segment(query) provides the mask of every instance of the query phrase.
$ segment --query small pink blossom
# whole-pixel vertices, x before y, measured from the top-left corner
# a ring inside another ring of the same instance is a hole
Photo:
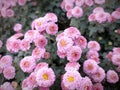
[[[41,69],[39,69],[36,75],[36,79],[37,83],[40,87],[49,87],[53,84],[54,84],[55,79],[55,75],[53,70],[50,68],[44,67]]]
[[[22,25],[20,23],[16,23],[13,28],[15,32],[21,32],[22,28]]]
[[[105,0],[95,0],[93,1],[97,4],[104,4],[105,2]]]
[[[49,52],[45,52],[44,55],[44,57],[42,58],[49,59],[50,57],[50,53]]]
[[[72,16],[72,10],[68,10],[66,14],[66,15],[69,20]]]
[[[57,50],[57,54],[59,57],[64,59],[66,55],[66,52],[64,52]]]
[[[57,22],[58,20],[57,16],[55,16],[57,15],[51,12],[49,13],[48,13],[43,17],[49,22]]]
[[[93,13],[91,14],[90,14],[88,18],[89,22],[94,21],[95,21],[95,14]]]
[[[44,62],[40,62],[42,63],[38,63],[37,66],[36,66],[34,71],[37,73],[39,69],[43,69],[41,68],[46,67],[48,68],[48,63]]]
[[[12,60],[13,60],[12,56],[8,55],[3,56],[0,60],[0,66],[1,68],[5,68],[12,65]]]
[[[58,50],[62,52],[66,52],[66,50],[68,50],[73,44],[73,43],[72,39],[67,37],[68,36],[63,36],[65,37],[61,37],[59,41],[57,43]]]
[[[93,0],[85,0],[85,4],[89,6],[92,6],[93,4]]]
[[[21,6],[24,6],[26,4],[27,0],[18,0],[18,4]]]
[[[75,45],[79,46],[81,49],[85,49],[87,45],[87,41],[85,37],[83,36],[78,36],[75,40]]]
[[[86,57],[89,58],[87,59],[94,57],[92,58],[96,57],[100,57],[99,56],[98,52],[93,50],[89,50],[87,53]]]
[[[116,54],[112,56],[112,63],[115,65],[120,65],[120,54]]]
[[[100,67],[99,67],[96,72],[97,73],[92,74],[91,76],[94,82],[102,82],[105,78],[105,74],[106,76],[104,69]]]
[[[9,66],[6,68],[4,68],[3,73],[4,77],[9,80],[9,79],[13,79],[15,76],[15,68],[13,66]]]
[[[20,48],[22,51],[26,51],[30,49],[30,42],[28,40],[25,39],[21,40],[20,47]]]
[[[4,18],[8,16],[7,15],[6,8],[2,8],[1,11],[2,18],[3,16]]]
[[[120,19],[120,12],[119,11],[115,11],[113,12],[112,12],[111,16],[116,19]]]
[[[75,4],[76,6],[80,6],[81,7],[84,3],[86,1],[82,0],[75,0]]]
[[[20,67],[23,71],[24,72],[28,72],[28,73],[32,72],[36,65],[35,59],[31,56],[27,56],[23,58],[20,62]]]
[[[92,90],[93,85],[91,79],[89,77],[86,77],[82,78],[82,79],[79,84],[80,84],[78,88],[76,89],[79,90]]]
[[[99,12],[95,14],[95,19],[100,23],[102,23],[106,21],[107,20],[107,16],[105,12]]]
[[[37,61],[40,60],[43,56],[44,58],[45,48],[41,48],[37,47],[35,48],[34,48],[32,52],[32,55]]]
[[[79,60],[81,57],[82,51],[80,47],[76,46],[72,46],[68,52],[67,53],[67,60],[71,62],[75,62]]]
[[[80,32],[76,27],[70,27],[64,30],[64,35],[68,37],[73,39],[73,40],[82,34]]]
[[[90,74],[96,73],[98,68],[98,67],[97,63],[93,60],[91,59],[87,59],[89,60],[84,61],[83,65],[83,69],[85,73]]]
[[[65,3],[65,10],[68,11],[72,9],[73,9],[73,5],[75,4],[71,3]]]
[[[118,74],[113,70],[108,70],[107,73],[107,82],[112,83],[117,83],[119,80]]]
[[[100,49],[100,44],[96,41],[89,41],[88,43],[88,47],[89,49],[99,51]]]
[[[67,71],[63,76],[62,82],[65,87],[69,90],[74,90],[78,87],[79,83],[80,82],[82,78],[79,72],[75,70],[73,71]]]
[[[75,70],[79,70],[80,64],[76,62],[70,62],[68,63],[67,63],[65,67],[65,71],[67,71],[72,70],[70,71]]]
[[[13,87],[10,82],[5,82],[0,86],[0,90],[15,90]]]
[[[76,6],[72,9],[72,13],[73,17],[78,18],[82,17],[83,15],[83,9],[80,7]]]
[[[100,83],[95,83],[93,86],[93,90],[104,90],[104,88],[102,84]]]
[[[106,57],[111,61],[112,60],[113,52],[109,52]]]
[[[40,35],[34,39],[35,46],[39,47],[40,48],[44,48],[47,44],[47,40],[45,36],[41,35]]]
[[[55,35],[58,31],[58,25],[52,22],[49,22],[47,25],[46,32],[51,35]]]
[[[14,11],[12,9],[8,9],[7,8],[6,13],[8,17],[13,17],[14,15]]]
[[[100,12],[104,12],[104,9],[101,7],[97,7],[93,10],[93,14],[94,12],[95,14]]]

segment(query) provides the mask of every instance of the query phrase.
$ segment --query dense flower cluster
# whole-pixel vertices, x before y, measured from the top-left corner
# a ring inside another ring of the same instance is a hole
[[[0,90],[15,90],[13,85],[11,85],[13,84],[9,82],[5,82],[1,85],[0,86]]]
[[[0,0],[0,17],[4,17],[2,18],[9,17],[13,17],[14,15],[14,10],[13,9],[17,4],[21,6],[25,5],[28,0]]]
[[[14,78],[15,76],[15,68],[12,64],[13,59],[12,56],[8,55],[4,55],[6,56],[2,56],[0,59],[0,74],[3,73],[4,77],[9,80]]]
[[[61,8],[67,12],[67,14],[66,14],[69,19],[72,17],[79,18],[83,16],[83,8],[87,6],[92,6],[94,4],[104,4],[105,2],[105,0],[63,0],[61,4]]]
[[[102,7],[96,7],[93,11],[93,13],[89,15],[88,19],[90,22],[93,21],[97,21],[98,23],[102,23],[106,22],[106,21],[111,23],[112,22],[118,19],[120,19],[120,11],[118,7],[115,12],[114,10],[111,14],[107,12],[106,13]]]

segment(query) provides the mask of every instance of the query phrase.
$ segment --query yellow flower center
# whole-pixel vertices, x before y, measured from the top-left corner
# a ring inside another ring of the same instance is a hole
[[[41,20],[40,22],[39,20],[37,23],[38,26],[41,26],[42,24]]]
[[[74,81],[74,77],[73,76],[69,76],[68,79],[69,82],[73,82]]]
[[[63,40],[60,41],[60,42],[62,46],[65,46],[66,44],[67,43]]]
[[[48,74],[44,73],[46,74],[43,74],[43,76],[44,80],[48,80],[49,78]]]

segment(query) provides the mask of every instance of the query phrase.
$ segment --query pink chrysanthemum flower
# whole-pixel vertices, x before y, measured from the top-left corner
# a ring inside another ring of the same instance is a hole
[[[75,40],[75,45],[79,46],[80,47],[82,48],[80,49],[85,49],[87,45],[87,41],[85,37],[83,36],[78,36]]]
[[[37,66],[36,66],[34,71],[37,73],[39,69],[42,69],[44,67],[48,68],[48,63],[44,62],[40,62],[42,63],[38,63]]]
[[[105,0],[95,0],[93,1],[97,4],[104,4],[105,2]]]
[[[112,60],[113,52],[109,52],[106,57],[111,61]]]
[[[87,59],[89,60],[84,61],[83,65],[83,69],[85,73],[90,74],[96,73],[98,68],[98,67],[97,63],[93,60],[91,59]]]
[[[50,22],[47,24],[46,31],[47,33],[51,35],[55,35],[58,31],[58,25],[52,22]]]
[[[13,87],[10,82],[5,82],[0,86],[0,90],[15,90]]]
[[[40,35],[38,31],[36,30],[29,30],[25,33],[24,38],[25,39],[31,42],[37,37],[35,36],[39,36]]]
[[[67,53],[67,60],[71,62],[75,62],[79,60],[81,57],[82,51],[80,47],[76,46],[72,46],[68,52]]]
[[[73,43],[72,39],[67,37],[68,36],[63,36],[65,37],[61,37],[59,41],[57,43],[58,50],[62,52],[66,52],[66,49],[67,51],[70,47],[71,49],[71,47],[73,44]]]
[[[3,56],[0,60],[0,66],[1,68],[5,68],[12,65],[12,60],[13,60],[12,56],[8,55]]]
[[[64,52],[57,50],[57,54],[59,57],[64,59],[66,56],[66,52]]]
[[[13,79],[15,76],[15,68],[13,66],[9,66],[6,68],[4,68],[3,73],[4,77],[9,80],[9,79]]]
[[[95,18],[99,23],[103,23],[103,22],[107,21],[107,16],[106,12],[102,12],[104,11],[100,12],[99,12],[95,14]]]
[[[29,76],[28,78],[27,76],[28,83],[28,87],[34,88],[37,87],[36,76],[36,75],[33,71]]]
[[[49,87],[53,84],[54,84],[55,79],[55,75],[53,70],[50,68],[44,67],[41,69],[39,69],[36,75],[36,79],[37,83],[40,87]]]
[[[14,10],[10,9],[8,9],[7,8],[6,13],[8,17],[13,17],[14,15]]]
[[[89,77],[86,77],[82,78],[82,80],[78,83],[80,83],[79,88],[78,86],[77,90],[92,90],[92,86],[93,86],[92,82]]]
[[[73,17],[78,18],[82,17],[83,15],[83,9],[81,7],[77,6],[76,6],[72,9],[72,13]]]
[[[47,22],[45,18],[41,17],[37,19],[35,19],[35,29],[41,32],[45,30],[46,28]]]
[[[21,6],[24,6],[26,4],[27,0],[18,0],[18,4]]]
[[[29,41],[25,39],[23,39],[22,41],[21,39],[20,48],[22,51],[26,51],[30,49],[30,41]]]
[[[65,67],[65,71],[67,71],[71,70],[71,71],[75,70],[79,70],[80,64],[76,62],[70,62],[68,63],[67,63]]]
[[[84,4],[84,0],[75,0],[75,5],[80,7]]]
[[[18,52],[20,49],[20,44],[21,40],[12,38],[8,40],[6,44],[7,50],[13,53],[16,52]]]
[[[118,74],[113,70],[108,70],[106,75],[107,77],[107,82],[112,83],[117,83],[119,80]]]
[[[23,71],[24,72],[28,72],[28,73],[32,72],[36,65],[35,59],[31,56],[27,56],[23,58],[20,62],[20,67]]]
[[[79,84],[79,82],[80,82],[82,78],[79,72],[75,70],[73,71],[67,71],[63,76],[62,82],[65,87],[69,90],[73,90],[77,88]]]
[[[105,72],[103,68],[99,67],[96,72],[97,73],[92,74],[91,76],[95,83],[96,82],[102,82],[104,80],[105,76]]]
[[[104,90],[104,88],[102,84],[101,83],[97,83],[93,85],[93,90]]]
[[[85,0],[85,4],[88,6],[92,6],[94,4],[93,1],[94,0]]]
[[[98,57],[99,57],[99,56],[98,52],[93,50],[89,50],[87,53],[86,57],[88,58],[95,57],[93,56]]]
[[[111,16],[115,19],[120,19],[120,12],[119,11],[115,11],[113,12],[112,12]]]
[[[34,39],[35,46],[42,48],[44,48],[47,44],[47,40],[45,36],[41,35],[40,35]]]
[[[100,44],[96,41],[89,41],[88,43],[88,47],[89,49],[99,51],[100,49]]]
[[[93,11],[94,14],[101,12],[105,12],[104,11],[103,7],[96,7]]]
[[[57,16],[53,13],[49,12],[51,13],[47,13],[44,17],[45,18],[47,22],[57,22],[58,20]]]
[[[120,54],[116,54],[112,56],[112,62],[114,65],[118,65],[119,67],[120,63]]]
[[[120,47],[114,47],[113,50],[113,54],[120,54]]]
[[[70,11],[67,11],[66,15],[69,20],[72,16],[72,10],[68,10]]]
[[[68,11],[72,9],[73,9],[74,4],[72,3],[65,3],[65,5],[64,9],[67,11]]]
[[[88,18],[89,22],[94,21],[95,21],[95,14],[93,13],[91,14],[90,14]]]
[[[13,28],[15,32],[21,32],[22,28],[22,25],[20,23],[16,23]]]
[[[74,39],[81,35],[80,31],[75,27],[70,27],[64,30],[64,35],[70,38]]]
[[[50,52],[45,52],[43,58],[45,59],[49,59],[50,57]]]
[[[28,78],[27,78],[23,80],[22,83],[22,90],[33,90],[33,86],[32,88],[28,83],[30,82],[28,82]]]
[[[41,59],[44,55],[45,51],[45,48],[41,48],[37,47],[32,51],[32,56],[37,60]]]

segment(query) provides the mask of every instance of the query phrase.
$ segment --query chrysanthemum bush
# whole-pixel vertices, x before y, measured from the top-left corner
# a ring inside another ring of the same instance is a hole
[[[13,0],[10,4],[10,0],[1,0],[0,4],[2,13],[0,13],[2,15],[0,18],[1,19],[0,24],[1,24],[0,31],[0,77],[0,90],[56,90],[56,88],[59,90],[118,90],[120,87],[120,42],[120,0],[61,0],[49,0],[39,1],[35,0],[27,2],[27,0]],[[10,9],[11,7],[15,12],[14,16],[5,18],[2,8]],[[20,6],[16,5],[17,1]]]

